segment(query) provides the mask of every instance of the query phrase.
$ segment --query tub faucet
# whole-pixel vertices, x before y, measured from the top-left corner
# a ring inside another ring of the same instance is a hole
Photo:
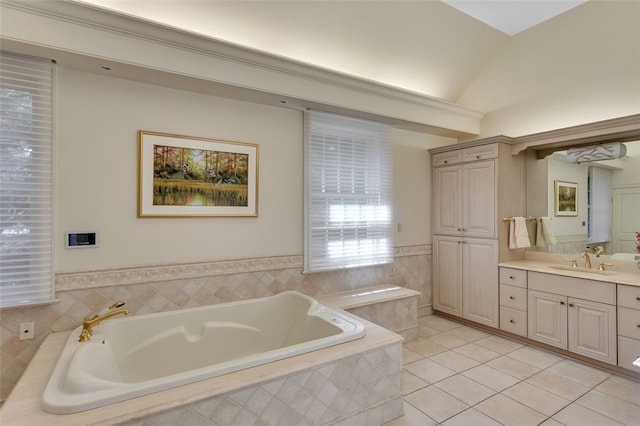
[[[580,257],[585,259],[585,268],[590,269],[592,268],[591,261],[588,253],[586,251],[582,253]]]
[[[106,313],[102,315],[95,315],[91,318],[86,318],[83,322],[83,328],[79,338],[79,342],[85,342],[89,341],[92,335],[93,327],[98,325],[103,321],[118,315],[129,315],[129,310],[125,308],[121,309],[111,310]]]

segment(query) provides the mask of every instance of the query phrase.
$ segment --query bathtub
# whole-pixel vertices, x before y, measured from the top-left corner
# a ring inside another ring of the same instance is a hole
[[[365,335],[365,326],[349,315],[321,304],[311,298],[296,292],[284,292],[275,296],[174,311],[110,319],[97,326],[90,341],[83,343],[78,342],[82,326],[73,331],[68,339],[43,393],[43,410],[55,414],[75,413],[225,374],[357,339]]]

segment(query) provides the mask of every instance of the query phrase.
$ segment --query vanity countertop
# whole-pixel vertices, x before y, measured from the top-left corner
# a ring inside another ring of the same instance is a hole
[[[559,267],[566,268],[569,264],[565,262],[561,263],[552,260],[534,259],[526,259],[524,260],[509,261],[499,263],[499,266],[557,275],[606,282],[635,286],[640,287],[640,268],[637,273],[626,270],[616,270],[615,266],[602,273],[598,273],[597,268],[597,262],[592,261],[595,267],[591,272],[582,271],[579,269],[575,270],[565,269],[555,269],[554,266]]]

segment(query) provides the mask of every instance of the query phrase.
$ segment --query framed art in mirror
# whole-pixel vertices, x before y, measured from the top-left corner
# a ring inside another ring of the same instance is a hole
[[[578,183],[566,182],[558,180],[554,180],[555,208],[555,216],[577,216],[578,214],[577,210],[578,202]]]

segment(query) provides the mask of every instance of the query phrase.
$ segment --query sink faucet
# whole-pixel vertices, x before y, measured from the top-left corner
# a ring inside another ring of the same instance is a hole
[[[592,268],[591,261],[588,253],[586,251],[582,253],[580,257],[585,259],[585,268],[590,269]]]
[[[118,315],[129,315],[129,310],[125,308],[108,311],[108,312],[102,315],[95,315],[91,318],[86,318],[83,322],[83,328],[79,338],[79,342],[86,342],[90,340],[93,331],[93,327],[98,325],[103,321]]]

